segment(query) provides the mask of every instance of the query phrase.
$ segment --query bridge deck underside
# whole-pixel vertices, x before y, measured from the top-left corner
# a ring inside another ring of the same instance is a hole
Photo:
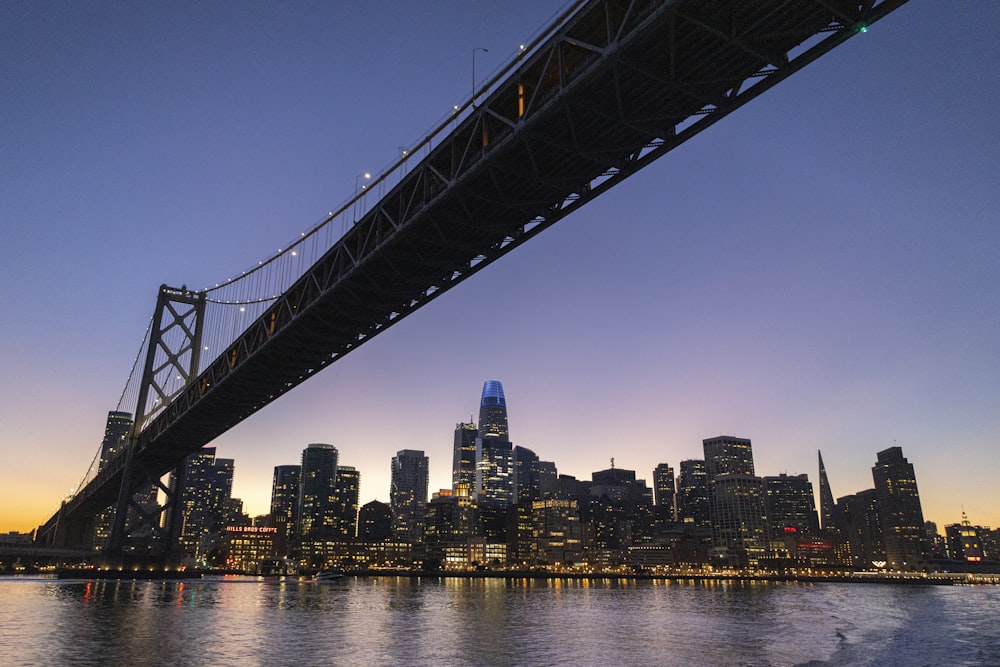
[[[194,383],[190,391],[144,430],[136,456],[138,466],[152,475],[164,474],[193,452],[399,319],[502,255],[687,138],[690,121],[724,115],[746,101],[740,96],[756,78],[784,76],[789,51],[832,26],[850,26],[902,0],[867,7],[839,0],[807,1],[692,0],[668,3],[649,0],[633,3],[588,2],[547,44],[536,51],[433,151]],[[93,484],[76,505],[98,506],[116,497],[121,465]]]

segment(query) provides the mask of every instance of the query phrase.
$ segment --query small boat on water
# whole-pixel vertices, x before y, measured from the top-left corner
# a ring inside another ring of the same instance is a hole
[[[330,583],[338,580],[343,577],[343,573],[335,570],[323,570],[316,574],[315,583]]]

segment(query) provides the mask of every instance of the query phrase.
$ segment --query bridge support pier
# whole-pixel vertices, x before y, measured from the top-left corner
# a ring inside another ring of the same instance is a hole
[[[163,485],[159,477],[138,467],[137,457],[142,429],[152,417],[167,406],[195,380],[199,372],[206,294],[161,285],[153,318],[131,433],[125,454],[126,458],[111,533],[105,553],[109,561],[124,562],[137,556],[125,554],[126,540],[135,529],[144,525],[163,542],[161,561],[166,558],[179,561],[177,542],[182,524],[178,495],[183,486],[183,460],[177,467],[175,489]],[[155,510],[135,498],[135,494],[147,484],[166,493],[166,505]],[[162,515],[169,509],[167,525],[163,526]]]

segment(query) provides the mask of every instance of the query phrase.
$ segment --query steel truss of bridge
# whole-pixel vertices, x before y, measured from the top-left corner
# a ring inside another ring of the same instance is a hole
[[[558,20],[542,41],[490,82],[470,112],[318,261],[140,431],[128,453],[144,475],[124,475],[127,457],[123,455],[71,499],[39,532],[53,544],[75,543],[87,518],[116,501],[123,484],[129,492],[179,466],[187,456],[371,338],[827,52],[906,2],[899,0],[592,0],[579,2]]]

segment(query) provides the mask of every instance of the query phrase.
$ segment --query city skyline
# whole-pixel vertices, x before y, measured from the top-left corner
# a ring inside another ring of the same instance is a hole
[[[414,315],[212,443],[221,457],[236,460],[234,492],[254,515],[267,512],[274,465],[294,464],[308,442],[330,442],[362,475],[360,503],[388,499],[390,458],[402,449],[423,450],[430,459],[430,490],[450,487],[453,428],[476,411],[478,390],[488,377],[503,381],[509,402],[510,439],[577,476],[605,468],[610,457],[649,480],[656,464],[698,458],[701,439],[723,434],[753,439],[757,474],[806,473],[817,486],[816,451],[821,449],[835,498],[870,488],[875,453],[898,444],[915,468],[926,518],[944,525],[966,512],[978,525],[1000,525],[994,438],[1000,424],[1000,296],[997,172],[1000,162],[991,111],[1000,99],[992,26],[1000,19],[1000,6],[972,1],[952,8],[910,3]],[[0,530],[27,531],[46,521],[95,455],[162,284],[209,285],[264,258],[352,194],[358,175],[386,163],[468,95],[471,60],[484,79],[565,4],[522,2],[498,12],[480,4],[371,8],[249,5],[239,12],[208,8],[6,5],[0,9],[0,54],[6,67],[0,106],[0,196],[13,253],[2,269],[4,311],[19,315],[0,356],[8,381],[0,394],[4,446],[0,455]]]

